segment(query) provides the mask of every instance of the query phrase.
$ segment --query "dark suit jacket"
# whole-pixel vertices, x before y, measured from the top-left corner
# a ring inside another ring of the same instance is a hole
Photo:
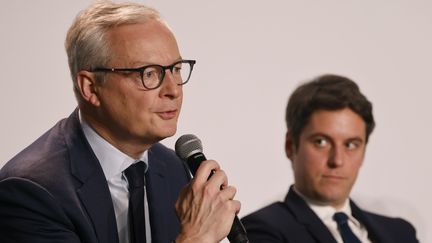
[[[242,221],[247,231],[249,239],[251,243],[331,243],[336,243],[336,241],[327,228],[313,211],[309,207],[304,200],[295,193],[291,187],[284,202],[277,202],[267,206],[243,218]],[[360,209],[356,204],[350,201],[353,216],[367,227],[369,237],[372,242],[387,243],[406,243],[417,242],[415,230],[413,226],[405,220],[398,218],[390,218],[367,212]]]
[[[79,123],[77,110],[68,118],[60,121],[32,144],[9,161],[0,171],[0,243],[7,243],[43,243],[57,242],[68,243],[119,243],[114,211],[110,192],[102,168],[87,141]],[[173,151],[160,144],[156,144],[149,149],[149,167],[146,177],[152,235],[152,241],[164,243],[169,242],[175,238],[180,229],[174,206],[180,190],[190,179],[189,173]]]

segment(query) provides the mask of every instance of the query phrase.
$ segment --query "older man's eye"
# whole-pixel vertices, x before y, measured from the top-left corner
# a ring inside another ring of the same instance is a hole
[[[181,64],[177,64],[177,65],[173,67],[173,69],[172,73],[178,75],[180,75],[182,70],[182,68]]]
[[[146,79],[156,79],[158,78],[158,74],[157,70],[151,69],[147,70],[143,73],[143,78]]]

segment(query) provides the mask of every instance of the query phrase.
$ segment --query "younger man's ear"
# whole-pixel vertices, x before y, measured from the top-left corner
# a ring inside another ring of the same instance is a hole
[[[97,81],[94,73],[87,71],[82,70],[78,72],[77,77],[77,84],[79,91],[80,94],[83,100],[87,101],[90,105],[97,106],[101,105],[100,104],[100,100],[98,96],[97,87]]]
[[[290,130],[288,130],[286,134],[285,141],[285,152],[288,158],[292,161],[294,153],[295,153],[295,146],[294,139]]]

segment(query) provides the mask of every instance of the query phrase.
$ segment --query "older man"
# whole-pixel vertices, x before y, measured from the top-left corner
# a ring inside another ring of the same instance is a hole
[[[228,234],[235,215],[240,210],[240,202],[233,200],[235,189],[227,184],[227,177],[215,161],[204,161],[191,183],[189,173],[173,151],[157,142],[175,134],[183,97],[182,86],[188,82],[195,63],[182,57],[173,34],[156,10],[139,4],[99,1],[81,12],[77,17],[68,32],[65,44],[78,108],[67,118],[62,120],[4,166],[0,173],[0,242],[29,242],[98,243],[187,242],[219,242]],[[216,172],[207,180],[212,171]]]

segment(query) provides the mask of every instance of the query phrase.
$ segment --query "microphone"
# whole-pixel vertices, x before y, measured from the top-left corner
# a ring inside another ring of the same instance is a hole
[[[207,160],[203,152],[203,147],[200,139],[192,134],[187,134],[182,136],[176,141],[175,146],[175,150],[178,157],[187,162],[187,164],[192,175],[196,175],[195,174],[198,168],[203,161]],[[239,218],[235,216],[231,229],[227,237],[231,243],[249,243],[247,236],[246,231],[242,223]]]

